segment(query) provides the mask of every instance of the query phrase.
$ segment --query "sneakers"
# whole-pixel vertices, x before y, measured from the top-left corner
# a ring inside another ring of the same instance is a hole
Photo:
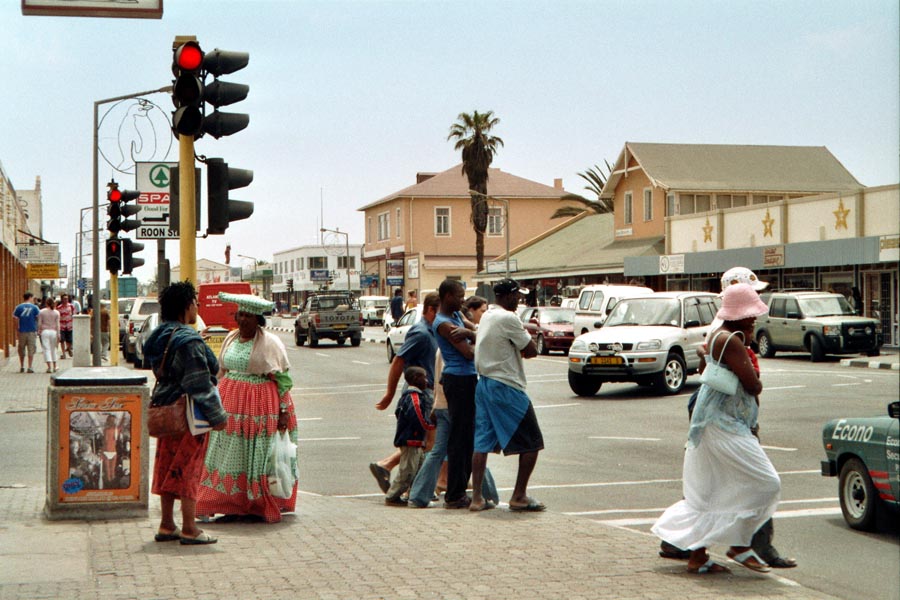
[[[464,509],[468,508],[471,503],[471,498],[467,495],[465,495],[457,500],[451,501],[445,501],[443,505],[444,509]]]

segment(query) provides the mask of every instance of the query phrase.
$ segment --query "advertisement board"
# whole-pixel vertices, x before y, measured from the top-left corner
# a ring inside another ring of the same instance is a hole
[[[61,394],[59,406],[58,455],[58,477],[57,486],[58,502],[62,504],[132,502],[140,500],[141,466],[140,457],[142,400],[139,394],[71,394]]]
[[[402,286],[404,282],[404,259],[388,259],[386,262],[386,284],[389,286]]]
[[[169,228],[170,206],[170,169],[178,163],[148,162],[136,162],[136,189],[141,193],[137,200],[137,205],[141,209],[136,218],[140,220],[141,224],[135,232],[136,239],[179,239],[178,232]]]

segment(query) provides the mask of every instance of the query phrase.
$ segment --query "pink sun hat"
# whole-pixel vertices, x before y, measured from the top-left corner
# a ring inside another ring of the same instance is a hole
[[[750,284],[738,283],[727,287],[722,294],[722,305],[715,317],[727,321],[736,321],[753,317],[758,317],[768,312],[768,306],[761,301],[757,293]]]

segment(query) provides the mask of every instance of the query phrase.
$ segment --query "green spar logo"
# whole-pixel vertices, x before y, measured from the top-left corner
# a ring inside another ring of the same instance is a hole
[[[150,180],[151,184],[158,188],[165,188],[169,186],[170,177],[169,166],[164,164],[160,164],[153,167],[150,172]]]

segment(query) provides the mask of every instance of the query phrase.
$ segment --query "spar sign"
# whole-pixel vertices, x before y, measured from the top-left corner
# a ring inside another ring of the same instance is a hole
[[[136,188],[140,193],[136,203],[141,209],[137,216],[141,223],[136,232],[136,239],[179,239],[178,232],[169,228],[170,202],[170,169],[178,163],[143,162],[136,162]]]

